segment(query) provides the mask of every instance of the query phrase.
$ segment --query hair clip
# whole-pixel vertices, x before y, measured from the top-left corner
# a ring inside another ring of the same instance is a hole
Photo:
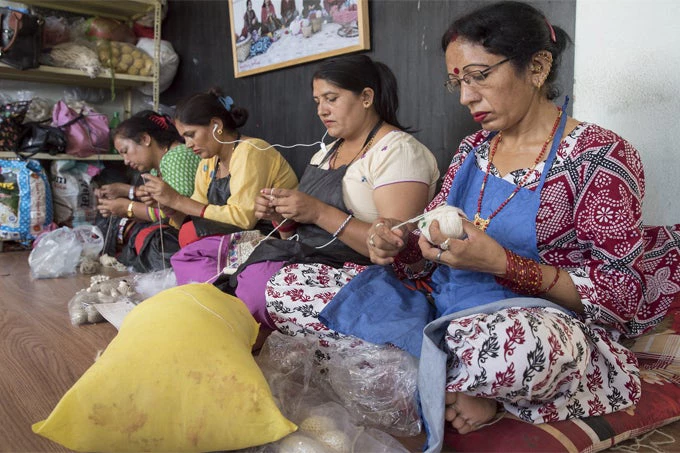
[[[549,29],[550,33],[551,42],[556,43],[556,35],[554,29],[547,19],[548,18],[544,17],[544,20]]]
[[[168,125],[166,120],[165,117],[158,115],[153,115],[148,118],[162,129],[168,129]]]
[[[229,96],[222,96],[217,98],[227,111],[230,111],[234,103],[233,99]]]

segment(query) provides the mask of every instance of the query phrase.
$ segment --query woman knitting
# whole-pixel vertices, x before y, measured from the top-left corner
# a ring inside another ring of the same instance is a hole
[[[434,307],[431,311],[424,295],[414,292],[405,297],[395,276],[373,271],[360,274],[337,295],[327,313],[330,327],[379,343],[392,343],[405,348],[402,338],[416,335],[423,347],[410,350],[420,356],[419,394],[429,434],[429,452],[441,448],[445,420],[462,435],[497,420],[504,410],[531,424],[607,414],[638,404],[640,396],[640,381],[636,357],[618,342],[621,336],[635,337],[650,329],[662,319],[680,283],[680,227],[647,227],[642,225],[641,208],[645,185],[639,153],[620,136],[595,124],[578,121],[552,102],[558,95],[554,83],[560,58],[570,38],[531,5],[515,2],[502,2],[483,7],[453,22],[442,38],[447,70],[446,89],[456,95],[482,129],[463,140],[450,165],[441,190],[427,208],[433,211],[442,201],[465,212],[462,238],[443,235],[436,220],[429,228],[430,241],[422,234],[419,243],[424,261],[413,262],[414,270],[426,272],[433,263],[437,267],[430,282]],[[391,230],[400,220],[382,217],[373,223],[368,238],[370,256],[376,264],[391,264],[415,235],[404,226]],[[364,325],[352,326],[350,319],[368,317]],[[657,279],[664,274],[673,284]],[[375,297],[370,296],[377,287],[381,292]],[[379,329],[388,322],[392,329]]]
[[[98,201],[98,209],[104,220],[97,223],[107,232],[106,237],[110,239],[106,251],[112,255],[116,252],[113,244],[117,242],[118,248],[122,251],[118,258],[124,264],[132,266],[139,272],[158,270],[170,265],[170,256],[179,250],[176,231],[168,228],[167,221],[171,210],[159,208],[157,204],[145,205],[149,199],[145,186],[120,183],[114,183],[101,186],[95,191]],[[115,149],[124,158],[124,164],[141,173],[147,172],[160,178],[180,194],[189,195],[194,191],[194,178],[200,159],[185,146],[170,117],[148,110],[139,112],[121,123],[112,133]],[[156,233],[164,225],[164,235]],[[163,246],[152,244],[163,240]]]
[[[270,328],[281,330],[292,335],[316,332],[319,322],[316,316],[336,291],[356,274],[357,265],[370,264],[366,236],[371,223],[379,216],[406,219],[422,211],[434,194],[439,174],[435,158],[429,150],[406,131],[397,118],[398,99],[396,79],[388,67],[362,54],[324,61],[313,76],[312,89],[318,115],[331,136],[338,140],[314,155],[301,179],[298,190],[287,190],[278,186],[263,185],[255,209],[256,217],[271,220],[283,237],[292,240],[274,239],[265,241],[258,246],[232,282],[237,282],[236,295],[246,303],[259,321]]]
[[[154,201],[175,211],[172,217],[173,224],[180,226],[179,242],[182,249],[172,257],[172,264],[179,284],[194,282],[211,282],[217,278],[227,264],[227,258],[240,237],[241,232],[261,228],[256,217],[255,200],[261,187],[275,187],[283,189],[294,189],[298,182],[294,171],[280,153],[263,140],[242,135],[239,129],[244,126],[248,118],[248,110],[234,106],[232,98],[224,96],[217,88],[208,92],[195,94],[179,102],[176,111],[176,124],[186,143],[187,147],[202,159],[195,174],[195,187],[191,197],[178,192],[159,178],[147,175],[145,186]]]

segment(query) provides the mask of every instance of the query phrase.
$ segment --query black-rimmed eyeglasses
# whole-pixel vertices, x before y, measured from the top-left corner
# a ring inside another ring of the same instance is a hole
[[[450,93],[455,94],[460,90],[462,80],[467,86],[473,87],[482,86],[488,75],[493,69],[512,59],[512,57],[508,57],[482,70],[471,71],[465,74],[460,79],[452,74],[448,74],[448,78],[445,82],[445,86]]]

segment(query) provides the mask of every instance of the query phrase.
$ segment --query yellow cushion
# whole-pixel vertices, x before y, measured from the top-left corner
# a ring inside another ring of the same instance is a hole
[[[101,356],[67,392],[46,420],[33,424],[33,431],[73,450],[134,452],[149,451],[198,452],[239,449],[275,441],[296,430],[296,426],[282,415],[274,403],[268,384],[252,357],[251,348],[257,336],[259,326],[241,301],[222,292],[210,284],[190,284],[166,290],[140,304],[128,314],[116,336]]]

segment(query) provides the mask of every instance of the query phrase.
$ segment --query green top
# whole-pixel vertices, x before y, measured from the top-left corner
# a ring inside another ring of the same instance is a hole
[[[161,160],[159,166],[160,174],[163,180],[169,184],[172,188],[182,195],[189,197],[193,194],[195,177],[198,166],[201,160],[200,156],[197,155],[187,148],[183,143],[168,150]],[[154,168],[151,172],[152,175],[158,176]]]

